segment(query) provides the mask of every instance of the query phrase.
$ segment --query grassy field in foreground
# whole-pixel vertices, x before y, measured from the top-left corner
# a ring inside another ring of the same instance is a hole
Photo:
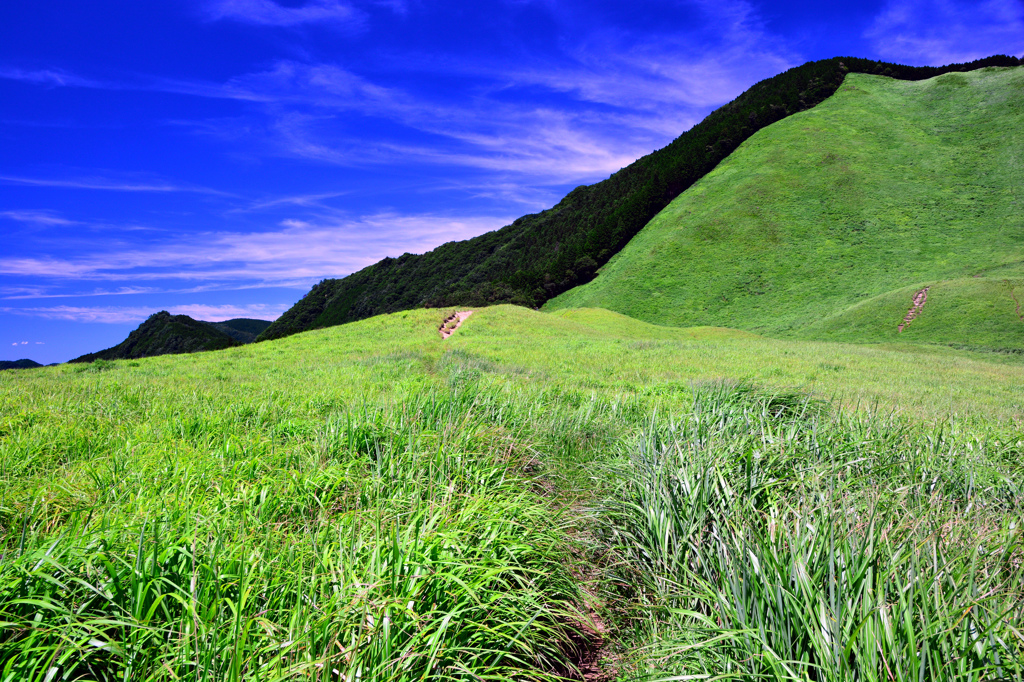
[[[819,105],[762,129],[660,213],[593,280],[550,301],[544,309],[602,307],[665,326],[722,325],[778,336],[862,342],[929,342],[987,349],[1024,350],[1024,323],[1016,312],[1022,268],[1024,150],[1023,68],[1016,67],[945,75],[917,83],[852,73],[833,96]],[[931,284],[935,287],[917,321],[902,335],[897,331],[916,291]]]
[[[588,614],[593,605],[618,644],[605,649],[621,679],[682,675],[735,675],[750,679],[1022,679],[1021,506],[1021,366],[1010,357],[912,348],[889,349],[771,340],[722,328],[668,329],[595,309],[549,314],[503,306],[477,311],[445,342],[436,333],[444,311],[410,311],[260,344],[200,354],[0,373],[0,680],[547,679],[573,675],[585,657]]]

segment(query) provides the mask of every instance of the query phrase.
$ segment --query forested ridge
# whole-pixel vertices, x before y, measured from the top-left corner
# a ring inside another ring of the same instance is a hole
[[[577,187],[553,208],[519,218],[510,225],[469,240],[447,243],[425,254],[388,258],[341,279],[324,279],[259,336],[258,340],[274,339],[310,329],[327,327],[399,310],[421,307],[472,306],[506,303],[537,307],[552,297],[594,278],[596,271],[629,242],[656,214],[759,130],[790,115],[813,107],[834,94],[848,72],[876,74],[906,80],[922,80],[949,72],[967,71],[990,66],[1018,66],[1023,60],[999,55],[971,62],[937,67],[916,67],[845,57],[806,63],[758,83],[716,111],[667,146],[644,157],[597,184]]]
[[[69,361],[73,363],[90,362],[101,360],[134,359],[170,354],[188,353],[211,350],[217,350],[243,344],[227,333],[206,322],[196,320],[186,315],[172,315],[166,311],[161,311],[152,315],[135,330],[130,333],[126,340],[114,347],[81,356]]]

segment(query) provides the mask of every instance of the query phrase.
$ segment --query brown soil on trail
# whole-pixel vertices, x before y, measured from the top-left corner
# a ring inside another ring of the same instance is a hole
[[[1024,315],[1021,310],[1021,304],[1017,298],[1013,289],[1012,283],[1008,280],[1005,280],[1009,290],[1010,295],[1015,304],[1015,311],[1018,317],[1022,321],[1024,321]]]
[[[579,649],[579,655],[576,663],[584,682],[606,682],[614,677],[614,671],[604,669],[603,663],[607,663],[607,645],[608,629],[592,603],[587,603],[587,609],[590,622],[582,622],[581,630],[584,640],[583,645]],[[584,589],[593,598],[595,597],[585,585]]]
[[[898,332],[901,333],[907,325],[909,325],[921,312],[927,300],[927,296],[931,285],[917,291],[912,300],[912,304],[902,321],[898,326]]]
[[[463,321],[474,312],[470,310],[468,311],[459,311],[454,313],[444,320],[439,328],[439,333],[442,339],[446,339],[461,325]]]
[[[602,567],[607,558],[593,554],[596,542],[589,530],[581,528],[572,534],[574,540],[572,550],[572,573],[582,592],[583,600],[581,616],[572,622],[575,633],[565,650],[576,670],[558,671],[563,677],[584,682],[608,682],[618,677],[620,658],[613,650],[613,636],[600,613],[608,607],[601,595]],[[572,505],[577,515],[582,515],[581,505],[578,501]]]
[[[617,677],[616,663],[609,650],[610,643],[608,629],[599,613],[600,604],[594,584],[599,580],[597,567],[591,566],[574,572],[585,595],[585,611],[580,619],[572,622],[575,632],[565,647],[565,651],[572,663],[575,669],[554,671],[559,675],[569,680],[576,680],[584,682],[607,682]]]

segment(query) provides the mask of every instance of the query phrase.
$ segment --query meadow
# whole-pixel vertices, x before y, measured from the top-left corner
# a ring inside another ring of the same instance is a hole
[[[625,679],[1024,679],[1024,584],[1021,528],[1024,368],[1016,356],[904,344],[867,346],[771,339],[727,328],[663,328],[602,310],[567,310],[549,314],[501,305],[478,310],[444,342],[436,329],[449,310],[415,310],[218,352],[0,372],[0,680],[247,680],[578,679],[595,654],[609,676]]]

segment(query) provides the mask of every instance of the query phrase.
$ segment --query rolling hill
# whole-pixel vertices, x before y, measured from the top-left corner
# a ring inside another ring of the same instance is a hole
[[[386,259],[344,278],[323,280],[264,332],[259,340],[267,340],[405,309],[457,305],[481,305],[504,302],[533,307],[592,279],[597,269],[619,251],[671,201],[717,165],[754,133],[795,113],[810,109],[831,96],[849,73],[869,73],[916,81],[951,72],[964,72],[988,66],[1012,66],[1021,63],[1017,58],[998,56],[970,63],[936,67],[911,67],[855,58],[837,58],[808,63],[756,84],[664,148],[642,158],[597,184],[578,187],[551,209],[523,217],[501,229],[466,241],[449,243],[423,255],[408,254]]]
[[[30,359],[22,359],[15,361],[0,361],[0,370],[15,369],[25,369],[42,367],[43,365]]]
[[[219,322],[205,322],[209,325],[233,338],[241,343],[252,343],[265,330],[271,325],[270,321],[246,318],[236,318]]]
[[[1020,307],[1024,291],[1024,68],[987,68],[914,82],[852,73],[830,100],[759,131],[709,174],[676,199],[607,264],[593,281],[549,301],[546,308],[603,307],[646,321],[673,326],[712,325],[734,327],[771,335],[861,342],[930,342],[997,350],[1024,351],[1024,322]]]

